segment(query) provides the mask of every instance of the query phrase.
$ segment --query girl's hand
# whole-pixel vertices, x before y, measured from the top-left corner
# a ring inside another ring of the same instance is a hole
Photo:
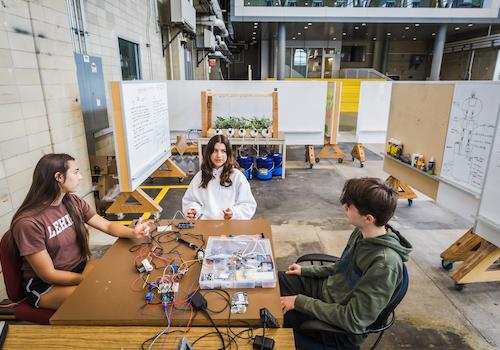
[[[232,219],[233,215],[233,211],[229,208],[228,208],[224,210],[223,211],[224,215],[224,219],[227,220],[228,220]]]
[[[285,273],[288,275],[295,275],[300,276],[301,274],[301,267],[299,264],[293,263],[295,264],[290,265]]]
[[[151,226],[149,225],[155,224],[153,220],[144,221],[144,223],[142,219],[139,219],[133,230],[134,239],[135,238],[140,239],[142,238],[149,237]]]
[[[188,209],[186,215],[188,219],[195,219],[197,214],[197,213],[196,209],[192,208],[190,209]]]

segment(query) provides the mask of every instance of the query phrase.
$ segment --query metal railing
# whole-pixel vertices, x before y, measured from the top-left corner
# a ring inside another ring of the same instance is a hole
[[[381,7],[390,8],[483,8],[483,0],[244,0],[244,4],[245,6],[292,7],[373,7],[377,8]]]
[[[374,69],[370,68],[355,68],[353,69],[340,69],[339,77],[341,78],[356,79],[378,79],[391,80],[391,79],[378,71]]]

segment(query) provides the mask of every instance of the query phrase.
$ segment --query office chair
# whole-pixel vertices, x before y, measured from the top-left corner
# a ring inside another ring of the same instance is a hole
[[[378,333],[378,337],[370,349],[371,350],[375,349],[381,340],[384,333],[387,330],[394,324],[395,318],[395,310],[406,294],[409,284],[409,275],[405,264],[403,262],[403,274],[401,283],[398,290],[396,290],[388,304],[375,321],[367,328],[365,332],[359,335],[367,336],[370,334]],[[334,326],[319,320],[308,320],[301,324],[300,331],[307,333],[320,333],[323,340],[321,345],[316,343],[318,349],[326,346],[325,337],[328,335],[342,334],[347,335],[352,334],[339,327]],[[308,254],[297,259],[296,263],[307,262],[320,262],[322,266],[324,262],[331,263],[336,262],[339,258],[334,256],[323,254]],[[338,350],[342,348],[335,337],[335,345]]]
[[[50,309],[37,308],[33,306],[26,301],[22,301],[25,297],[23,285],[22,268],[22,260],[17,250],[13,251],[8,244],[7,234],[4,234],[0,242],[0,259],[4,281],[8,297],[14,303],[21,302],[13,308],[16,320],[32,322],[42,324],[49,324],[49,320],[55,311]]]

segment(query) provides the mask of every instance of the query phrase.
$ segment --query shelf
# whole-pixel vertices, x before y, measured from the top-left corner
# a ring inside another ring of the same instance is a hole
[[[431,175],[426,172],[423,171],[411,166],[411,165],[405,163],[398,159],[391,156],[388,156],[387,154],[383,155],[388,159],[389,159],[402,165],[416,172],[426,176],[434,180],[435,181],[439,181],[440,179],[440,177],[436,175]]]

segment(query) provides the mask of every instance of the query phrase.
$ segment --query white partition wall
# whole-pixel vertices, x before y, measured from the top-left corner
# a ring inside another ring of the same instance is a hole
[[[392,82],[388,81],[377,81],[375,82],[362,82],[361,85],[356,134],[357,142],[362,143],[385,143],[390,106],[392,87]]]
[[[200,92],[209,89],[216,92],[251,93],[272,92],[274,88],[278,88],[279,127],[279,131],[286,134],[287,145],[322,145],[324,140],[324,134],[327,92],[327,82],[317,81],[168,81],[168,93],[170,124],[171,131],[175,134],[183,133],[190,129],[201,129],[201,101]],[[270,115],[272,106],[271,101],[259,100],[255,98],[228,97],[223,100],[214,101],[214,107],[218,109],[213,114],[214,121],[218,112],[224,112],[224,116],[248,117],[255,116],[260,117],[268,111]],[[223,111],[226,105],[227,110]]]

